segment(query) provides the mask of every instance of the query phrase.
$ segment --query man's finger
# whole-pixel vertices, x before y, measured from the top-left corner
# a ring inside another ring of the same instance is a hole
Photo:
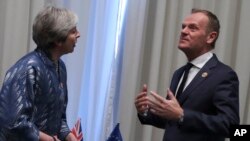
[[[175,99],[175,97],[172,91],[168,88],[167,91],[167,96],[169,100]]]
[[[147,85],[145,84],[144,83],[142,91],[145,92],[147,92]]]
[[[157,92],[150,91],[151,95],[157,100],[161,102],[162,102],[166,99],[164,98],[156,93]]]

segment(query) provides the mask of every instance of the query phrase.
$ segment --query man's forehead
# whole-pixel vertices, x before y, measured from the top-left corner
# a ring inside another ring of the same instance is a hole
[[[194,24],[207,23],[208,22],[208,18],[205,14],[201,13],[193,13],[189,15],[184,19],[183,23]]]

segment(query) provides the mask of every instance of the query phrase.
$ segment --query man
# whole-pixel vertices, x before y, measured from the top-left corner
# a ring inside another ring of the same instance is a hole
[[[142,124],[149,124],[166,130],[162,141],[224,141],[225,137],[229,137],[229,132],[230,126],[239,124],[239,89],[238,91],[239,83],[237,75],[232,69],[221,62],[217,59],[216,55],[211,52],[214,48],[217,39],[219,34],[220,25],[216,16],[212,13],[208,11],[199,9],[193,9],[190,15],[186,17],[183,23],[178,47],[186,56],[189,64],[177,69],[173,75],[170,87],[167,91],[167,98],[163,98],[155,92],[151,91],[151,95],[147,95],[147,87],[145,84],[141,93],[136,97],[135,104],[138,114],[139,119]],[[142,114],[146,111],[148,111],[147,115]]]
[[[73,52],[77,41],[80,35],[76,27],[77,21],[77,16],[73,12],[63,8],[47,7],[38,13],[33,24],[33,39],[37,45],[37,48],[23,57],[18,61],[7,71],[3,85],[0,94],[0,141],[78,141],[71,132],[67,124],[66,116],[67,98],[67,75],[65,63],[60,58],[62,55]]]

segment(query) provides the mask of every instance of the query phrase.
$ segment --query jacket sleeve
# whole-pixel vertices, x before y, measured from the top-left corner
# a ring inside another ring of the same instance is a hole
[[[65,105],[65,109],[63,114],[62,115],[61,124],[61,128],[59,134],[60,135],[58,135],[60,140],[65,140],[68,134],[71,132],[67,124],[66,115],[66,103]]]
[[[165,126],[167,122],[167,120],[160,117],[152,114],[152,113],[149,112],[147,116],[145,116],[138,114],[138,117],[141,123],[144,124],[148,125],[152,125],[159,128],[165,129]]]
[[[62,65],[62,72],[61,72],[63,77],[62,80],[65,86],[64,89],[65,97],[65,101],[64,105],[63,112],[61,119],[61,128],[58,134],[59,139],[61,140],[65,140],[68,134],[71,132],[68,126],[67,121],[66,112],[68,100],[68,96],[67,83],[67,73],[65,65],[62,61],[60,64]]]
[[[17,71],[17,68],[12,70],[7,73],[5,79],[2,90],[1,91],[1,109],[5,116],[4,120],[5,124],[4,129],[9,136],[13,135],[21,140],[27,140],[38,141],[39,137],[39,131],[33,122],[33,116],[36,111],[36,108],[34,107],[35,85],[35,68],[34,70],[31,66],[26,68],[28,68],[28,69],[21,71]],[[3,116],[2,114],[1,117]]]

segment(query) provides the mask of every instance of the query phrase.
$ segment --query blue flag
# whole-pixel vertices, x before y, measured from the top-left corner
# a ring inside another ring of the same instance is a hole
[[[117,123],[117,124],[111,133],[108,139],[106,140],[109,141],[123,141],[120,131],[119,127],[119,123]]]

